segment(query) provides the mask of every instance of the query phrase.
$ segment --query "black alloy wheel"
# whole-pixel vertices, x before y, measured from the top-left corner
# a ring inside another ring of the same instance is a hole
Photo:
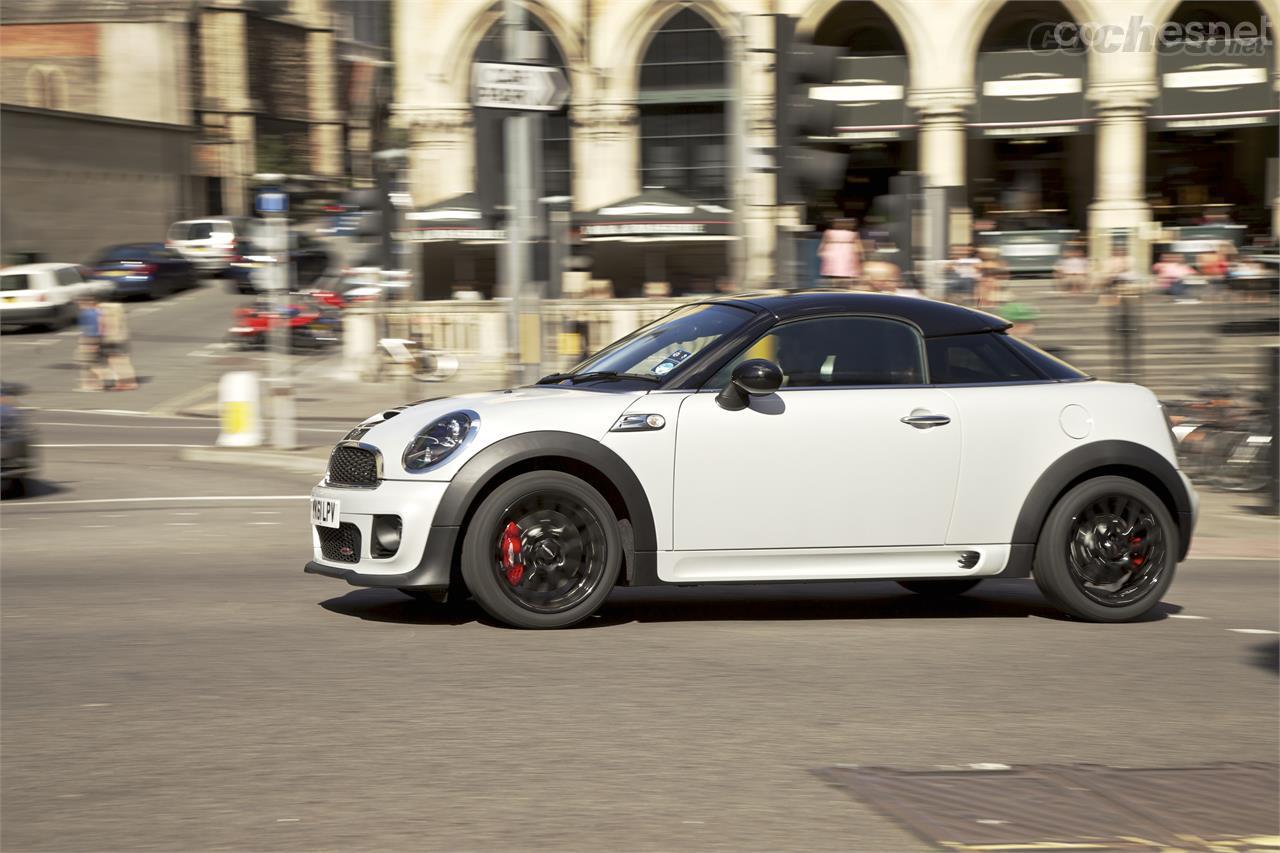
[[[476,599],[491,616],[516,627],[531,628],[565,627],[585,619],[598,608],[614,585],[622,561],[617,519],[607,501],[588,483],[557,471],[535,471],[514,478],[491,492],[474,515],[465,533],[462,566],[463,579]]]
[[[1172,581],[1176,560],[1177,529],[1165,504],[1145,486],[1123,477],[1109,476],[1083,482],[1064,495],[1049,513],[1037,545],[1034,572],[1035,580],[1051,603],[1072,614],[1091,621],[1116,622],[1139,618],[1156,606]]]

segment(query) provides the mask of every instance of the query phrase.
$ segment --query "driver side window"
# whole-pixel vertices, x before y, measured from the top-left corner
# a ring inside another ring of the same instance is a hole
[[[722,368],[708,384],[708,388],[723,388],[729,381],[734,367],[746,359],[763,358],[778,364],[784,376],[783,388],[808,388],[923,384],[925,378],[922,341],[916,330],[905,323],[876,317],[845,316],[800,320],[776,327],[748,347]]]

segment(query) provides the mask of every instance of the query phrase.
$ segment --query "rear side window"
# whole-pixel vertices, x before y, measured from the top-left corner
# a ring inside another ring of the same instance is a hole
[[[214,231],[214,227],[212,223],[204,222],[191,223],[188,228],[186,239],[193,240],[207,239],[211,237]]]
[[[1042,378],[1020,358],[993,332],[928,339],[927,346],[931,381],[935,384],[968,384],[1034,381]]]
[[[59,285],[64,286],[79,284],[84,281],[80,274],[78,269],[74,267],[65,267],[57,270],[55,274]]]
[[[19,291],[31,289],[30,276],[23,274],[13,274],[9,275],[0,276],[0,292],[6,292]]]
[[[1003,340],[1023,358],[1048,377],[1055,380],[1071,380],[1088,379],[1088,375],[1053,355],[1044,351],[1025,341],[1011,336],[1003,336]]]
[[[865,316],[839,316],[794,321],[774,328],[723,367],[707,387],[724,387],[737,363],[750,358],[765,358],[777,364],[783,373],[785,388],[806,388],[922,384],[924,372],[920,337],[912,327],[897,321]]]

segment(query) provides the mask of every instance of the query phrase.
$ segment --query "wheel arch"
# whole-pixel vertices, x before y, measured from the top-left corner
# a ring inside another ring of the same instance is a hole
[[[464,531],[482,501],[498,486],[521,474],[538,470],[556,470],[576,476],[596,488],[608,502],[623,526],[625,578],[632,579],[656,558],[656,529],[649,500],[637,476],[622,458],[599,442],[579,434],[555,431],[538,431],[508,437],[484,448],[462,466],[445,491],[433,521],[433,527],[453,527]],[[450,565],[457,568],[464,536],[457,535]]]
[[[1066,492],[1080,483],[1101,476],[1115,475],[1126,477],[1150,489],[1166,507],[1178,528],[1179,538],[1178,561],[1185,559],[1191,540],[1193,521],[1193,508],[1190,495],[1174,465],[1151,448],[1128,441],[1108,440],[1093,443],[1074,449],[1061,457],[1041,474],[1026,497],[1014,527],[1012,541],[1014,545],[1033,546],[1050,511]]]

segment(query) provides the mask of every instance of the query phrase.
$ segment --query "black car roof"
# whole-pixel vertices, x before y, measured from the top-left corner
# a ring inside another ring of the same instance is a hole
[[[862,292],[818,290],[774,291],[738,294],[715,301],[743,304],[756,310],[772,313],[779,321],[832,313],[859,313],[897,318],[915,324],[926,337],[930,337],[1004,330],[1012,324],[1001,318],[987,313],[924,297]]]

